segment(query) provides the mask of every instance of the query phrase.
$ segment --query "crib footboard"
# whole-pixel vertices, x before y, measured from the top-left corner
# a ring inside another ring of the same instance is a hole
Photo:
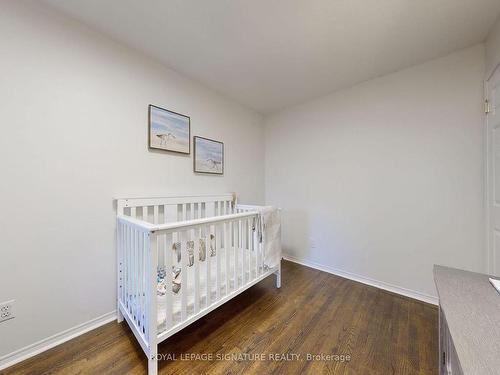
[[[279,276],[280,266],[270,269],[264,263],[263,245],[258,235],[257,224],[259,215],[256,211],[248,210],[244,212],[220,216],[163,224],[155,224],[118,214],[117,234],[118,238],[118,312],[125,318],[149,359],[149,374],[156,374],[157,344],[274,272]]]
[[[156,287],[157,283],[157,264],[158,252],[157,248],[158,236],[151,229],[149,224],[128,218],[124,220],[118,220],[117,226],[118,262],[118,282],[117,299],[118,321],[125,318],[142,348],[150,359],[156,357],[157,331],[156,319],[157,311]]]

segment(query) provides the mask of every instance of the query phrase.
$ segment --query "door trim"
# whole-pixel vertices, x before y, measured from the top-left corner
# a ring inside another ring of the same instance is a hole
[[[484,120],[483,134],[484,150],[484,196],[485,218],[486,239],[485,243],[486,247],[486,261],[487,273],[491,275],[497,275],[495,256],[494,243],[492,233],[491,213],[490,206],[491,196],[493,193],[490,188],[490,184],[492,176],[490,172],[491,167],[490,156],[492,140],[490,139],[489,122],[489,115],[483,112]],[[484,101],[488,100],[490,103],[489,92],[489,84],[491,80],[497,72],[500,72],[500,62],[499,62],[484,82]]]

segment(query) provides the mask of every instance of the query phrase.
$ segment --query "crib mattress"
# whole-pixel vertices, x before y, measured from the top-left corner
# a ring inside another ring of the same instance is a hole
[[[182,298],[181,293],[187,293],[187,306],[186,311],[188,317],[194,314],[195,296],[195,272],[194,267],[187,267],[187,288],[181,284],[181,291],[174,295],[172,306],[172,316],[174,324],[181,322]],[[256,278],[256,271],[255,269],[257,260],[255,252],[244,249],[240,249],[238,263],[236,266],[236,278],[240,287],[242,284],[242,253],[246,256],[245,278],[247,280]],[[199,263],[199,274],[200,296],[199,305],[200,309],[207,307],[207,282],[206,261]],[[209,288],[210,298],[212,302],[216,299],[217,289],[217,257],[208,257],[210,272]],[[167,314],[166,307],[166,296],[158,296],[158,325],[160,332],[165,330],[165,323]],[[219,249],[221,275],[220,286],[220,295],[226,295],[226,261],[225,248]],[[235,289],[235,264],[234,253],[231,248],[229,254],[229,293]]]

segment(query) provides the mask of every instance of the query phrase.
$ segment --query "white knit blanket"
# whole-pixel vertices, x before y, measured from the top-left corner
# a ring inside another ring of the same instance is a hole
[[[280,262],[282,257],[281,236],[281,218],[279,209],[271,206],[265,206],[258,209],[260,216],[260,229],[264,246],[264,264],[271,268],[276,267]]]

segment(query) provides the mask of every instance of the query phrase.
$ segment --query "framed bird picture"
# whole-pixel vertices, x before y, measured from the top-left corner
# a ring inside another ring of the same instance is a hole
[[[153,105],[149,105],[149,112],[148,116],[149,120],[149,148],[186,154],[190,154],[190,117],[171,111]]]
[[[195,136],[193,141],[194,145],[194,172],[199,173],[203,173],[223,175],[224,171],[224,144],[221,142],[197,136]]]

